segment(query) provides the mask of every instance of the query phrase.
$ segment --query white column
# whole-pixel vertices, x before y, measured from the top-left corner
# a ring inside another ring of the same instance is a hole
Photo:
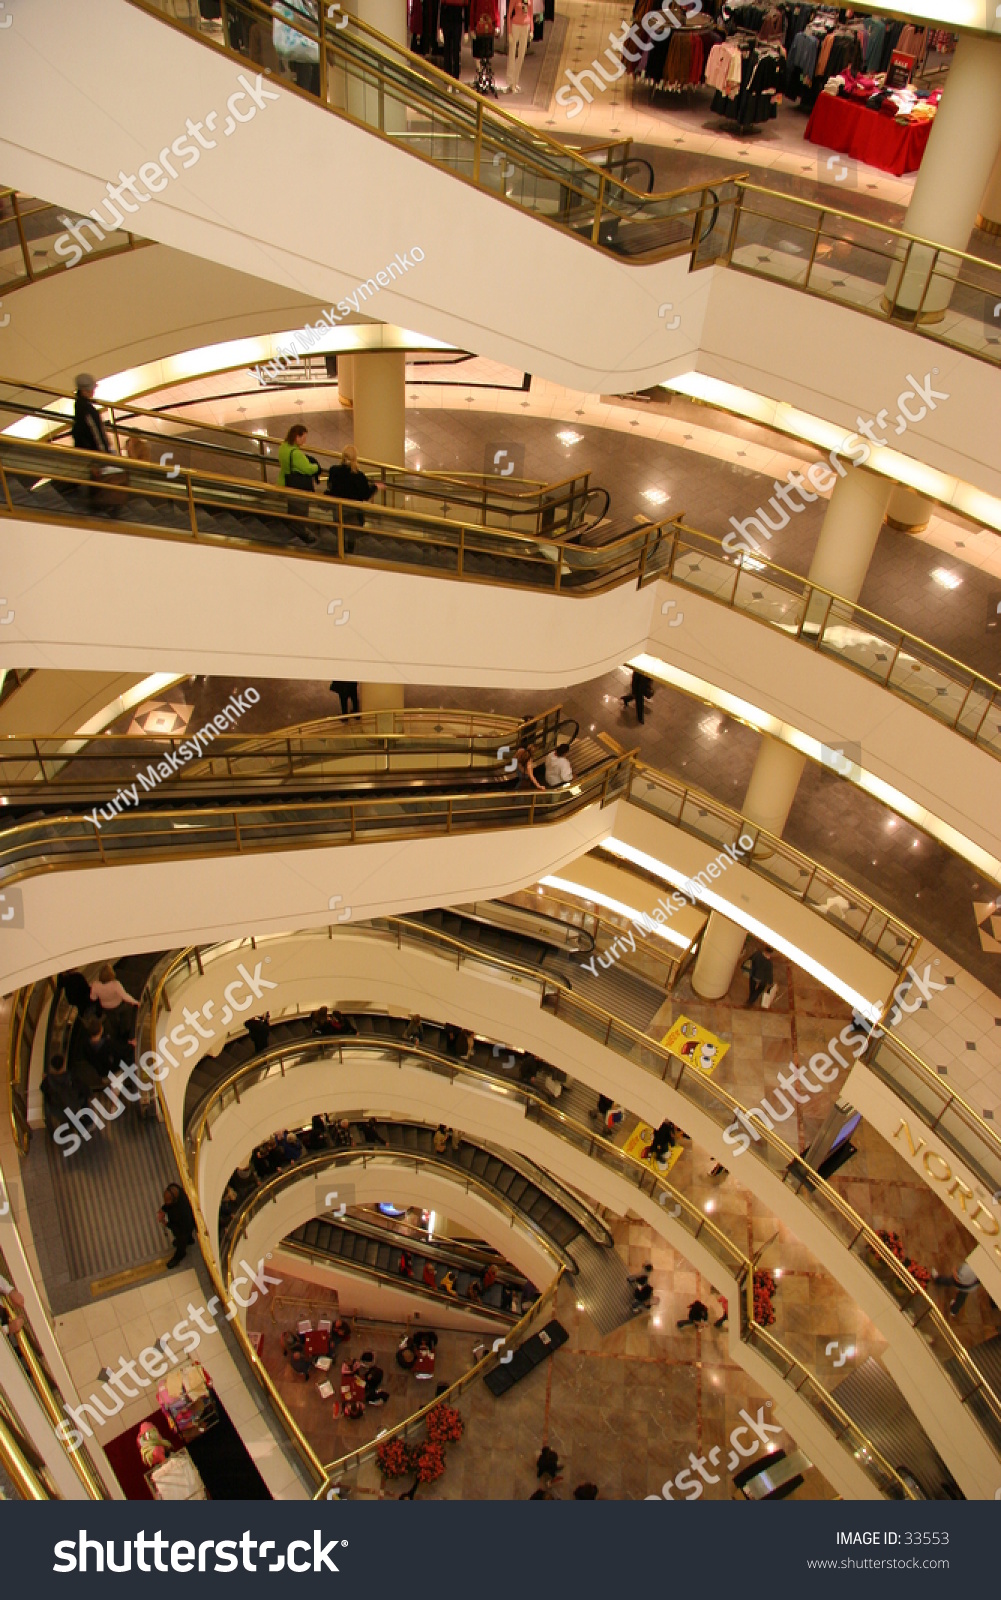
[[[760,827],[780,837],[796,793],[806,757],[787,745],[766,736],[759,752],[742,807],[742,815]],[[747,936],[744,929],[715,911],[709,917],[692,974],[692,988],[701,998],[718,999],[727,994]]]
[[[1001,143],[1001,41],[965,34],[959,40],[901,231],[958,250],[966,250]],[[912,315],[921,306],[921,321],[941,321],[951,296],[958,263],[940,257],[929,283],[936,252],[915,245],[893,265],[886,285],[885,306],[895,303],[900,315]]]
[[[404,133],[407,126],[407,107],[405,101],[388,90],[388,86],[372,77],[357,78],[349,67],[346,76],[346,108],[350,114],[372,128],[391,134]],[[407,0],[347,0],[347,9],[360,20],[383,35],[394,44],[406,48],[408,44],[407,19]]]
[[[353,406],[353,355],[349,352],[338,352],[337,359],[338,396],[339,404],[349,408]]]
[[[377,731],[382,732],[393,732],[398,726],[398,714],[404,710],[404,687],[398,684],[382,683],[359,683],[359,701],[361,713],[377,713]]]
[[[981,203],[975,226],[983,231],[995,235],[1001,234],[1001,151],[999,151]]]
[[[405,409],[406,403],[405,370],[406,354],[402,351],[362,351],[352,354],[353,410],[354,444],[361,458],[401,467],[405,465]]]
[[[892,481],[849,465],[845,478],[839,478],[832,493],[808,575],[808,580],[851,601],[856,600],[861,590],[886,513],[893,485]]]

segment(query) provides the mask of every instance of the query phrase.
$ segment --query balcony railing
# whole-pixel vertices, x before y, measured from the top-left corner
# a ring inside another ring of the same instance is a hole
[[[618,259],[639,265],[687,254],[693,268],[721,264],[897,324],[995,365],[1001,361],[992,309],[1001,298],[1001,266],[811,200],[797,199],[749,182],[747,173],[656,195],[626,180],[630,167],[638,167],[627,140],[579,150],[527,125],[344,11],[320,5],[316,28],[304,23],[297,30],[313,43],[318,64],[317,95],[285,78],[285,87],[458,178]],[[276,75],[284,71],[271,47],[272,7],[263,0],[223,0],[223,34],[196,34],[203,45]],[[181,29],[197,26],[197,18],[164,17],[164,0],[129,0],[132,5]],[[250,56],[252,32],[256,27],[259,61]]]
[[[211,1127],[228,1105],[238,1103],[260,1083],[321,1061],[339,1062],[361,1053],[421,1069],[456,1083],[475,1083],[489,1077],[495,1093],[523,1109],[526,1117],[661,1204],[670,1207],[671,1215],[691,1237],[710,1251],[722,1269],[740,1286],[740,1339],[758,1351],[813,1409],[862,1466],[883,1495],[897,1500],[911,1497],[900,1478],[819,1381],[772,1334],[754,1320],[753,1263],[703,1212],[657,1173],[528,1088],[470,1066],[461,1065],[425,1047],[401,1046],[396,1039],[365,1036],[343,1043],[313,1040],[270,1049],[234,1070],[217,1083],[189,1127],[186,1143],[189,1182],[196,1193],[204,1139],[211,1139]],[[270,1180],[247,1201],[230,1225],[223,1251],[223,1277],[227,1277],[234,1246],[252,1218],[272,1202],[276,1192],[302,1180],[307,1171],[322,1170],[334,1162],[371,1161],[371,1152],[354,1151],[349,1153],[323,1152]],[[328,1485],[346,1472],[375,1457],[374,1441],[326,1466]],[[393,1429],[394,1434],[411,1430],[428,1408]],[[480,1370],[474,1368],[448,1394],[456,1397]],[[521,1324],[505,1337],[511,1347],[525,1330]],[[463,1168],[453,1168],[443,1163],[463,1183],[469,1176]]]

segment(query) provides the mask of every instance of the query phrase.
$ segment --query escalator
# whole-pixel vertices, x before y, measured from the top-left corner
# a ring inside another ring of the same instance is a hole
[[[282,1241],[281,1249],[295,1253],[297,1248],[314,1260],[325,1260],[377,1278],[418,1297],[442,1305],[454,1303],[456,1298],[475,1311],[484,1312],[502,1322],[515,1323],[532,1296],[526,1297],[527,1280],[500,1264],[495,1264],[496,1280],[473,1301],[468,1298],[469,1285],[478,1282],[484,1270],[495,1258],[486,1253],[454,1248],[446,1241],[429,1245],[426,1240],[417,1241],[356,1215],[351,1215],[335,1223],[318,1217],[299,1227]],[[443,1268],[455,1273],[455,1297],[423,1283],[424,1263],[429,1263],[438,1276]],[[412,1259],[412,1278],[403,1277],[398,1269],[402,1248],[408,1249]]]

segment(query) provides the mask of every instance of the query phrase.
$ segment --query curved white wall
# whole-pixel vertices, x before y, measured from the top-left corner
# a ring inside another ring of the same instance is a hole
[[[946,843],[963,855],[965,839],[987,856],[975,862],[988,875],[998,842],[992,820],[1001,809],[1001,763],[908,702],[854,671],[763,625],[690,591],[658,582],[640,590],[630,583],[589,599],[530,593],[421,575],[362,568],[304,555],[278,555],[54,525],[40,526],[10,518],[3,521],[7,594],[16,614],[0,642],[0,665],[162,670],[182,662],[187,671],[245,676],[328,678],[554,689],[589,680],[646,650],[663,659],[710,700],[714,686],[821,743],[840,743],[847,729],[862,741],[866,770],[953,830]],[[122,608],[119,593],[147,594],[151,560],[157,573],[156,602]],[[661,609],[667,596],[677,597],[672,617],[683,611],[684,626],[671,628]]]
[[[690,1133],[695,1142],[732,1167],[735,1158],[711,1118],[657,1077],[541,1009],[538,992],[504,979],[498,971],[467,962],[459,969],[425,951],[347,932],[310,953],[315,966],[326,965],[326,993],[336,985],[336,1003],[350,1008],[352,1001],[377,1003],[402,1015],[415,1011],[446,1017],[481,1034],[533,1052],[595,1089],[608,1094],[655,1126],[666,1116]],[[992,1498],[999,1468],[993,1450],[967,1412],[925,1342],[857,1257],[841,1247],[817,1214],[763,1162],[751,1157],[740,1165],[738,1177],[822,1262],[888,1341],[884,1363],[968,1498]],[[217,996],[227,971],[235,974],[235,958],[227,955],[208,966],[204,977],[192,980],[191,992],[203,992],[210,978]],[[604,1170],[571,1150],[566,1159],[581,1161],[581,1188],[601,1200]],[[503,1122],[490,1095],[491,1114],[507,1138],[542,1134],[511,1109]],[[179,1073],[172,1073],[164,1085],[171,1115],[176,1121],[184,1087]],[[241,1114],[255,1119],[256,1096],[273,1093],[266,1082],[243,1097]],[[409,1102],[423,1119],[432,1091],[421,1073],[422,1092]],[[248,1141],[248,1129],[241,1124],[231,1143],[235,1151]],[[288,1114],[263,1118],[269,1127],[288,1125]],[[571,1183],[570,1166],[549,1167]],[[286,999],[283,990],[270,997],[276,1008]],[[532,1155],[540,1147],[520,1142],[517,1147]],[[289,1076],[283,1084],[285,1095],[295,1095]]]
[[[426,258],[383,290],[372,306],[380,317],[589,392],[626,392],[695,369],[727,377],[855,427],[857,415],[874,416],[934,365],[950,398],[907,436],[907,452],[962,474],[993,494],[1001,490],[992,426],[998,379],[990,366],[853,311],[718,268],[689,273],[687,258],[637,268],[605,256],[295,96],[279,93],[209,150],[139,209],[136,229],[165,244],[279,283],[329,306],[402,253],[419,247]],[[71,10],[54,0],[10,0],[14,20],[0,62],[0,167],[7,183],[85,212],[105,198],[105,174],[136,170],[178,139],[188,118],[217,113],[222,130],[228,97],[240,88],[235,64],[118,0],[77,0]],[[292,160],[306,173],[322,174],[323,203],[298,206],[293,230],[283,209],[263,199],[282,192]],[[510,295],[511,268],[521,263],[541,283],[561,287],[525,303]],[[344,230],[343,219],[356,212],[358,174],[380,203],[366,212],[364,230]],[[669,338],[658,309],[668,301],[681,321]],[[91,85],[114,82],[113,102],[94,101]],[[813,357],[804,375],[803,349]]]

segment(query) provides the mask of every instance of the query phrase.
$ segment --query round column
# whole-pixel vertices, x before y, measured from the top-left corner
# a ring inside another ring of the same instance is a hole
[[[338,352],[337,357],[337,368],[338,398],[340,405],[349,408],[353,406],[354,385],[353,380],[353,355],[349,352]]]
[[[892,481],[850,466],[844,478],[839,478],[832,493],[808,575],[808,580],[851,601],[856,600],[861,590],[886,513],[893,486]]]
[[[367,126],[389,134],[404,134],[407,128],[407,107],[405,101],[392,92],[388,84],[366,77],[364,82],[349,70],[344,73],[347,111]],[[347,0],[346,9],[360,20],[386,37],[394,44],[406,48],[408,44],[407,19],[407,0]],[[369,44],[377,45],[376,41],[367,40]],[[346,32],[350,35],[350,23]]]
[[[903,232],[958,250],[966,250],[1001,144],[1001,41],[968,35],[960,37],[903,224]],[[889,271],[883,306],[904,317],[913,317],[920,307],[921,321],[941,321],[949,302],[959,263],[946,258],[936,261],[934,249],[917,246],[902,248],[900,258]]]
[[[359,703],[361,713],[375,713],[377,718],[377,731],[387,733],[393,732],[398,722],[398,714],[404,710],[404,686],[397,684],[364,682],[359,684]]]
[[[976,225],[980,230],[995,235],[1001,235],[1001,152],[1000,150],[986,188],[976,220]]]
[[[934,503],[904,485],[895,485],[891,491],[885,521],[887,526],[894,530],[916,534],[926,530],[934,508]]]
[[[750,780],[742,809],[744,818],[776,835],[781,834],[796,793],[806,757],[789,746],[765,736]],[[709,918],[692,974],[692,988],[696,994],[705,999],[720,999],[728,993],[747,935],[743,928],[714,911]]]
[[[362,459],[400,467],[405,466],[405,351],[363,351],[352,354],[354,444]]]

